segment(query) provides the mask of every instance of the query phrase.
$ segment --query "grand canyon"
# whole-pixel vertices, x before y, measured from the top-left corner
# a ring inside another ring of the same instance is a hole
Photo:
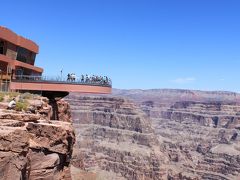
[[[11,110],[7,110],[4,103],[0,103],[0,129],[1,133],[0,144],[0,175],[1,179],[49,179],[96,180],[101,179],[154,180],[163,179],[176,180],[180,179],[196,180],[200,179],[223,180],[238,180],[240,176],[240,141],[239,137],[240,125],[240,95],[232,92],[215,92],[184,90],[158,89],[152,90],[124,90],[114,89],[112,95],[93,95],[72,93],[63,99],[58,99],[56,107],[49,105],[47,98],[39,97],[31,102],[27,112],[19,112]],[[53,111],[57,111],[59,120],[52,119]]]
[[[0,41],[0,180],[240,180],[240,87],[238,83],[240,75],[240,0],[227,1],[215,0],[62,0],[2,0],[1,4]]]
[[[236,180],[240,178],[240,141],[239,143],[240,118],[239,114],[240,108],[240,94],[229,92],[216,92],[181,90],[159,89],[151,90],[122,90],[114,89],[112,96],[92,96],[75,94],[71,94],[65,99],[70,103],[74,129],[75,127],[76,141],[73,154],[72,165],[77,168],[82,170],[77,173],[83,174],[84,178],[103,179],[213,179]]]

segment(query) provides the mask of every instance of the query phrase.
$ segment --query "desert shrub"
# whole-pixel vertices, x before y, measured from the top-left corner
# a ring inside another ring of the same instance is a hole
[[[27,101],[21,100],[22,101],[18,101],[16,104],[15,110],[18,111],[26,111],[29,105]]]
[[[34,97],[34,95],[30,93],[23,93],[25,94],[21,94],[20,97],[22,99],[33,99]]]
[[[0,101],[1,103],[4,99],[4,95],[0,94]]]
[[[8,101],[10,101],[14,98],[15,98],[20,94],[17,92],[9,92],[8,94],[7,92],[8,98],[9,96]]]
[[[22,94],[18,97],[21,99],[30,100],[39,99],[40,97],[40,95],[36,94],[32,94],[28,92]]]
[[[0,92],[0,102],[3,102],[5,98],[6,94],[5,92]]]

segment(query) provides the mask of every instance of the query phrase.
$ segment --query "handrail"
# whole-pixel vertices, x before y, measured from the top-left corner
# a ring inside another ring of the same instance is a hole
[[[62,78],[58,76],[53,77],[49,76],[39,76],[21,75],[15,75],[12,80],[12,81],[21,82],[47,82],[58,83],[71,84],[88,85],[101,86],[108,87],[112,87],[112,83],[111,79],[107,78],[108,79],[101,79],[93,80],[92,78],[84,79],[77,78],[73,79],[70,79]]]

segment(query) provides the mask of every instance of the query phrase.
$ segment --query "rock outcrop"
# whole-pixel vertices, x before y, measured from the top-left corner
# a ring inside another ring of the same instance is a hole
[[[238,113],[240,109],[240,105],[235,103],[213,102],[204,103],[198,102],[177,102],[167,110],[162,112],[162,118],[154,118],[156,131],[163,140],[163,142],[168,150],[171,158],[175,165],[175,169],[182,168],[179,172],[183,173],[194,174],[196,178],[203,179],[238,179],[240,176],[240,137],[239,139],[240,131],[238,130],[240,119]]]
[[[171,169],[168,175],[168,179],[219,179],[236,180],[240,178],[240,127],[240,103],[239,99],[240,95],[236,93],[226,92],[210,92],[183,90],[154,90],[144,91],[138,90],[126,91],[116,90],[115,96],[124,96],[134,100],[150,118],[152,121],[152,125],[160,143],[164,146],[170,159],[168,166]]]
[[[146,91],[136,90],[126,91],[114,90],[114,96],[84,96],[77,94],[72,94],[66,99],[71,105],[74,127],[76,130],[76,143],[74,149],[71,172],[74,180],[76,177],[84,179],[167,179],[173,180],[184,179],[194,180],[201,179],[211,179],[238,180],[240,176],[240,103],[239,94],[226,92],[210,92],[183,90],[154,90]],[[62,113],[66,108],[62,108]],[[130,99],[126,101],[126,97]]]
[[[150,120],[135,104],[130,101],[120,98],[97,96],[82,96],[71,94],[67,100],[71,106],[73,122],[76,133],[76,142],[72,164],[82,170],[77,176],[92,177],[96,177],[104,179],[128,179],[135,180],[142,179],[166,179],[168,171],[164,165],[168,162],[168,157],[163,148],[159,143],[151,126]]]
[[[45,98],[42,100],[35,100],[31,102],[27,112],[19,112],[12,110],[0,109],[0,179],[7,180],[23,180],[52,179],[56,180],[61,179],[71,179],[69,165],[75,140],[75,135],[71,123],[67,122],[49,120],[52,110],[47,103],[47,99]],[[3,103],[0,107],[4,107]],[[67,114],[69,113],[66,109]]]

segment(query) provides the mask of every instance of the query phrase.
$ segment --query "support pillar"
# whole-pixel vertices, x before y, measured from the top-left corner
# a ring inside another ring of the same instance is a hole
[[[47,97],[49,99],[49,103],[52,107],[53,114],[52,115],[51,120],[59,120],[58,112],[58,108],[57,101],[62,98],[68,95],[70,93],[68,92],[63,92],[47,91],[42,91],[42,96]]]

